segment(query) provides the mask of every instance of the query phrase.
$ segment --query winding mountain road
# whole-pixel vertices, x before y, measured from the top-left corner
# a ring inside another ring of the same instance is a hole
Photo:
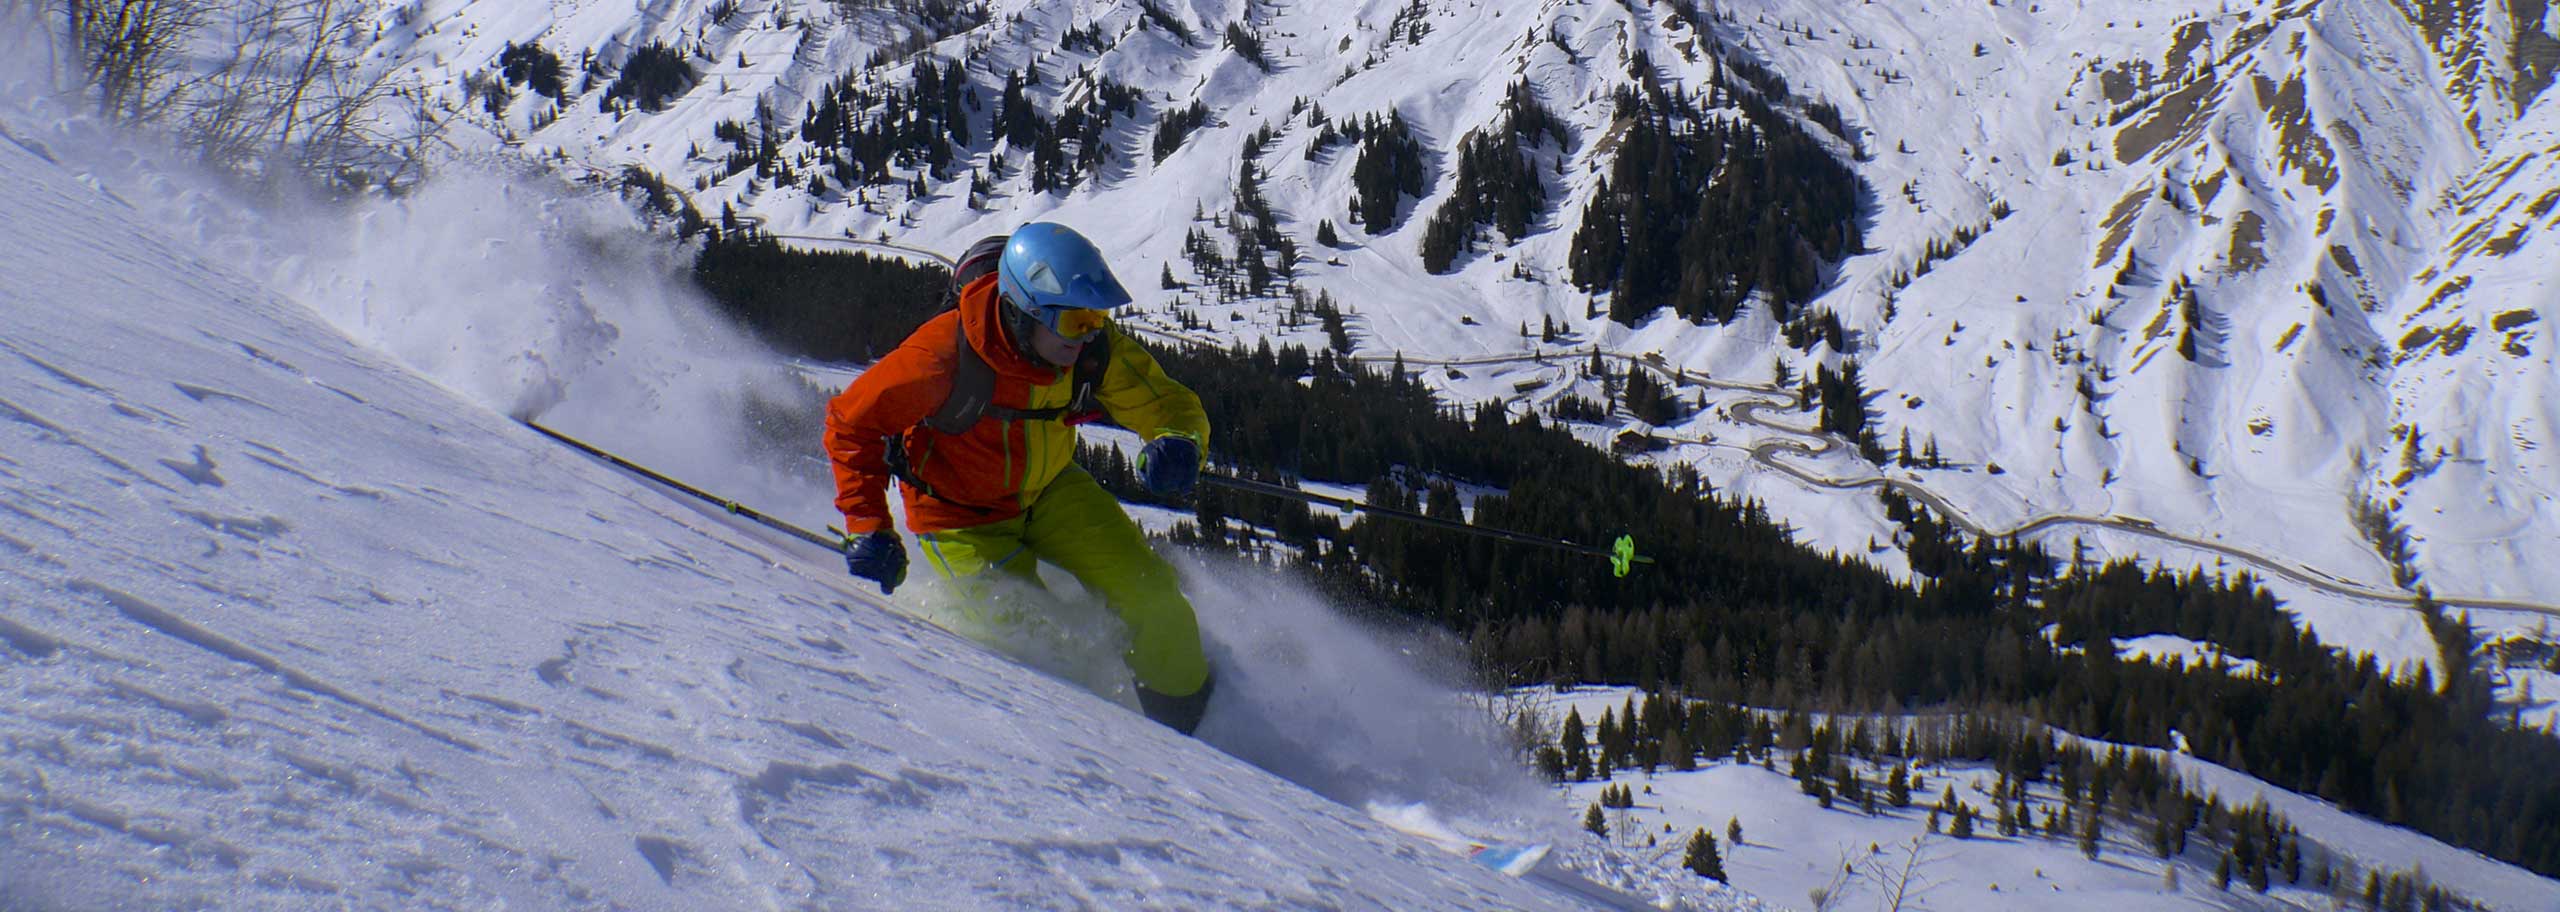
[[[1671,369],[1645,358],[1605,350],[1600,357],[1654,372],[1676,385],[1738,393],[1752,397],[1719,407],[1732,421],[1785,436],[1743,447],[1752,461],[1813,488],[1847,492],[1884,487],[1903,493],[1973,535],[1994,538],[2018,537],[2069,526],[2103,529],[2210,552],[2326,593],[2375,602],[2408,605],[2415,595],[2407,591],[2370,586],[2296,562],[2204,538],[2163,530],[2150,520],[2122,515],[2038,514],[2006,529],[1987,526],[1960,510],[1944,496],[1915,481],[1883,475],[1846,479],[1818,475],[1780,457],[1820,458],[1851,444],[1836,434],[1804,430],[1761,417],[1764,409],[1802,410],[1805,404],[1799,392],[1772,386],[1720,380]],[[1591,350],[1559,349],[1446,358],[1367,354],[1349,356],[1351,361],[1383,365],[1400,360],[1408,367],[1473,367],[1528,363],[1548,364],[1563,358],[1589,358]],[[776,239],[925,258],[950,268],[952,260],[940,253],[883,241],[782,235]],[[2560,605],[2472,596],[2436,595],[2435,600],[2446,607],[2515,611],[2560,616]],[[1159,340],[1223,346],[1232,340],[1124,324],[1125,329]],[[1657,436],[1657,440],[1709,446],[1734,446],[1705,439]]]

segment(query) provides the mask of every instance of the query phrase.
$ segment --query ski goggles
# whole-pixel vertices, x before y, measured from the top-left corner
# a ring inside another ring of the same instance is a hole
[[[1102,309],[1080,308],[1044,308],[1039,311],[1040,322],[1059,335],[1073,341],[1085,341],[1103,329],[1108,320],[1108,312]]]

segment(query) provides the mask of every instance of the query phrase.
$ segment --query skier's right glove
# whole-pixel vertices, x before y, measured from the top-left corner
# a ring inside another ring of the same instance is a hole
[[[1138,471],[1143,485],[1151,492],[1160,496],[1174,496],[1189,492],[1198,480],[1200,465],[1199,444],[1187,437],[1169,433],[1150,442],[1142,449],[1138,461]]]
[[[908,560],[901,539],[893,532],[881,529],[859,537],[847,537],[843,546],[847,566],[852,575],[879,583],[884,595],[890,595],[905,579]]]

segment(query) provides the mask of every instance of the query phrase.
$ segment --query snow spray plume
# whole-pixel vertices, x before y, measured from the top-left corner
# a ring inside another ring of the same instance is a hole
[[[1464,682],[1466,663],[1461,645],[1437,631],[1392,629],[1351,619],[1318,594],[1262,568],[1236,566],[1233,559],[1183,556],[1185,587],[1201,617],[1220,687],[1200,737],[1214,746],[1343,803],[1366,808],[1424,803],[1446,817],[1465,820],[1474,831],[1529,829],[1550,814],[1552,800],[1518,759],[1505,730]]]
[[[1280,573],[1223,556],[1172,553],[1200,621],[1218,688],[1198,737],[1214,747],[1346,805],[1394,817],[1408,826],[1454,826],[1481,835],[1534,832],[1551,810],[1551,798],[1524,767],[1482,697],[1466,689],[1462,649],[1445,635],[1359,622]],[[967,590],[928,576],[898,590],[902,609],[1013,657],[1018,662],[1137,710],[1124,655],[1129,645],[1126,628],[1109,609],[1063,574],[1048,568],[1040,588],[1007,579],[978,579]]]
[[[1124,656],[1130,645],[1127,628],[1115,613],[1053,567],[1045,572],[1050,581],[1037,585],[999,573],[985,573],[962,586],[930,573],[915,573],[896,595],[897,608],[1005,654],[1022,664],[1136,711],[1138,705]]]
[[[690,282],[685,249],[648,231],[621,199],[484,175],[444,176],[397,200],[373,200],[311,218],[287,239],[303,252],[280,263],[276,282],[348,332],[492,409],[523,418],[540,417],[625,455],[739,500],[778,505],[808,499],[808,487],[787,483],[797,464],[783,453],[763,461],[769,472],[740,473],[741,454],[759,450],[742,419],[756,402],[808,402],[805,439],[815,453],[816,392],[779,372],[780,359],[723,322]]]
[[[684,248],[649,232],[621,199],[493,175],[450,172],[397,199],[368,198],[346,206],[300,205],[269,214],[265,237],[271,284],[299,299],[349,334],[495,412],[544,420],[642,463],[788,517],[790,504],[825,500],[791,456],[761,446],[744,420],[755,402],[804,402],[814,428],[816,392],[778,371],[779,358],[737,333],[690,284]]]
[[[688,250],[649,229],[619,197],[542,180],[451,170],[397,198],[326,199],[269,182],[251,190],[192,164],[193,157],[142,134],[88,119],[23,74],[17,76],[0,118],[20,126],[18,139],[80,154],[82,161],[62,163],[103,193],[132,205],[169,235],[239,269],[312,310],[348,335],[495,413],[544,420],[631,458],[779,515],[816,526],[832,518],[815,440],[826,392],[783,371],[784,361],[728,324],[690,282]]]
[[[164,233],[235,267],[319,314],[344,333],[496,413],[544,420],[635,459],[753,505],[816,524],[832,517],[815,439],[825,391],[782,372],[784,362],[726,323],[691,283],[688,250],[642,223],[631,207],[610,193],[572,188],[520,166],[508,175],[500,163],[443,162],[435,178],[396,197],[333,198],[277,177],[245,182],[201,165],[203,152],[144,127],[129,129],[101,119],[81,93],[58,91],[45,21],[33,21],[25,4],[0,2],[0,120],[11,138],[70,169],[100,193],[135,208]]]

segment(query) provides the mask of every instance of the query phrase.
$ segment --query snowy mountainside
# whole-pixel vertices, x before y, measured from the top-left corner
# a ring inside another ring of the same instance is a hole
[[[25,123],[0,124],[0,224],[15,255],[0,261],[0,522],[0,763],[0,904],[15,908],[486,908],[985,907],[1570,908],[1563,900],[1392,833],[1352,810],[849,591],[836,558],[688,504],[528,433],[496,411],[399,365],[148,221],[124,200],[184,191],[178,182],[62,161],[77,147]]]
[[[1850,261],[1829,301],[1874,335],[1865,366],[1880,388],[1883,424],[1937,440],[1977,471],[1915,476],[1995,529],[2054,513],[2131,517],[2388,591],[2400,577],[2350,518],[2358,499],[2387,503],[2403,523],[2441,511],[2439,529],[2496,530],[2413,538],[2417,575],[2440,591],[2531,600],[2552,590],[2528,555],[2556,540],[2545,442],[2508,440],[2507,422],[2461,408],[2417,411],[2418,390],[2441,384],[2395,365],[2399,296],[2450,226],[2439,200],[2483,158],[2470,126],[2497,137],[2513,110],[2454,92],[2413,11],[2384,4],[2335,2],[2224,8],[2102,5],[1955,7],[1905,29],[1855,24],[1845,29],[1880,47],[1843,54],[1831,44],[1786,39],[1750,45],[1879,131],[1870,183],[1909,192],[1885,198],[1879,258]],[[2506,509],[2484,514],[2477,489],[2424,502],[2390,487],[2395,426],[2443,425],[2451,436],[2498,438],[2514,469],[2476,477]],[[2343,604],[2314,590],[2279,586],[2327,640],[2399,662],[2409,657],[2364,602]],[[2549,358],[2473,351],[2463,357],[2548,377]],[[2553,286],[2526,280],[2515,308],[2549,308]],[[1952,254],[1931,255],[1961,228],[1982,229]],[[2152,542],[2129,545],[2157,557],[2196,559]],[[2088,535],[2108,551],[2129,547],[2119,536]]]
[[[1607,810],[1608,836],[1578,834],[1565,850],[1599,845],[1677,855],[1692,832],[1702,829],[1716,837],[1733,886],[1764,897],[1792,902],[1826,886],[1840,908],[1878,908],[1909,862],[1913,876],[1908,888],[1920,907],[1965,910],[2126,909],[2360,909],[2363,877],[2337,878],[2325,888],[2314,875],[2257,892],[2238,879],[2225,890],[2216,885],[2217,850],[2205,845],[2166,859],[2148,843],[2147,826],[2111,819],[2095,859],[2086,858],[2069,832],[2000,835],[1987,820],[1967,839],[1928,828],[1929,806],[1944,787],[1988,810],[1998,764],[1962,760],[1913,764],[1929,783],[1912,791],[1915,805],[1867,812],[1853,801],[1824,807],[1790,778],[1786,761],[1761,765],[1720,757],[1691,771],[1624,769],[1607,779],[1570,783],[1565,800],[1578,810],[1601,802],[1603,788],[1641,790],[1633,807]],[[2191,755],[2130,746],[2167,764],[2173,777],[2239,808],[2260,800],[2304,829],[2306,868],[2421,873],[2432,882],[2490,910],[2540,910],[2560,901],[2560,882],[2400,828],[2379,823]],[[1592,721],[1645,694],[1626,688],[1578,688],[1568,693],[1519,692],[1550,725],[1560,724],[1569,709]],[[2035,784],[2028,804],[2050,815],[2066,804],[2055,775]],[[2056,734],[2064,742],[2107,752],[2119,746]],[[1890,768],[1860,763],[1859,775],[1883,783]],[[1735,823],[1744,835],[1739,845],[1728,837]],[[1907,727],[1921,719],[1881,717]]]
[[[1785,350],[1764,305],[1727,324],[1696,325],[1661,314],[1628,328],[1603,319],[1607,296],[1570,283],[1573,236],[1624,131],[1612,95],[1644,79],[1705,95],[1715,76],[1757,64],[1794,88],[1781,111],[1831,146],[1871,191],[1864,250],[1835,264],[1813,308],[1842,316],[1873,391],[1877,436],[1937,442],[1953,462],[1947,469],[1878,468],[1840,456],[1822,464],[1831,477],[1890,475],[1927,485],[1988,529],[2060,514],[2113,517],[2224,544],[2361,590],[2391,592],[2413,576],[2444,595],[2551,603],[2560,581],[2529,556],[2560,542],[2555,429],[2538,393],[2483,408],[2487,388],[2548,389],[2555,291],[2538,235],[2548,232],[2551,15],[2524,0],[2322,0],[2286,3],[1716,4],[1416,0],[1281,6],[1204,2],[958,5],[767,2],[573,3],[540,7],[469,0],[402,5],[381,48],[495,137],[595,173],[644,166],[709,214],[731,206],[781,235],[878,239],[939,251],[1037,217],[1082,225],[1111,251],[1134,286],[1159,273],[1189,287],[1145,298],[1129,323],[1199,337],[1325,343],[1284,301],[1211,295],[1184,254],[1191,234],[1229,227],[1247,143],[1259,144],[1258,189],[1299,249],[1298,284],[1344,301],[1360,352],[1422,360],[1598,347],[1713,377],[1764,383],[1782,358],[1798,376],[1839,354]],[[829,88],[915,86],[920,60],[966,63],[969,137],[946,166],[902,158],[854,184],[806,181],[828,166],[795,131]],[[1517,242],[1489,232],[1443,276],[1421,266],[1422,221],[1450,201],[1459,140],[1502,122],[1515,79],[1564,122],[1567,141],[1526,151],[1549,202]],[[1735,454],[1769,437],[1719,402],[1657,432],[1678,444],[1651,458],[1698,463],[1726,491],[1763,499],[1815,546],[1851,550],[1894,536],[1874,502],[1847,503]],[[1021,73],[1032,105],[1055,114],[1127,85],[1140,103],[1101,135],[1112,152],[1071,187],[1034,191],[1029,149],[990,135],[1008,75]],[[1428,180],[1394,229],[1372,235],[1354,223],[1351,148],[1319,145],[1316,110],[1337,122],[1396,111],[1425,143]],[[561,105],[528,96],[481,115],[460,95],[508,42],[537,42],[569,61],[600,60],[588,91]],[[2279,585],[2327,640],[2401,664],[2429,661],[2415,622],[2383,601]],[[650,41],[686,49],[701,81],[657,112],[597,103],[619,62]],[[1426,372],[1456,402],[1502,397],[1528,409],[1597,384],[1526,366]],[[2222,557],[2082,522],[2043,533],[2050,541],[2226,569]],[[737,166],[722,122],[751,123],[767,111],[792,180]],[[1148,145],[1170,115],[1197,102],[1211,118],[1159,162]],[[1846,136],[1811,125],[1816,101],[1837,108]],[[1329,220],[1347,239],[1331,250],[1312,240]],[[2405,549],[2376,545],[2391,525],[2406,527]]]
[[[1956,78],[1863,84],[1818,49],[1766,47],[1789,73],[1825,73],[1911,155],[1880,155],[1876,185],[1912,187],[1911,200],[1953,199],[1958,212],[1996,198],[2015,215],[1946,216],[1920,233],[1938,238],[1970,216],[1989,230],[1899,288],[1920,255],[1905,250],[1872,267],[1852,260],[1832,297],[1857,326],[1881,326],[1867,368],[1885,389],[1884,422],[1934,437],[1987,473],[1922,473],[1925,481],[1993,527],[2051,513],[2122,516],[2284,559],[2317,575],[2387,591],[2412,575],[2441,592],[2547,602],[2551,584],[2528,556],[2556,541],[2547,443],[2522,423],[2444,401],[2447,373],[2417,374],[2395,360],[2410,277],[2454,228],[2442,202],[2512,119],[2503,78],[2457,85],[2421,26],[2433,14],[2380,3],[2328,3],[2212,9],[2078,5],[2056,10],[2042,27],[2013,7],[1951,10],[1880,67],[1952,59]],[[2405,427],[2440,427],[2475,451],[2495,437],[2511,471],[2481,473],[2464,493],[2400,491],[2395,433]],[[2428,661],[2398,644],[2410,628],[2359,602],[2282,584],[2276,587],[2326,639],[2398,663]],[[2397,570],[2353,517],[2360,501],[2389,508],[2388,521],[2413,525],[2411,566]],[[2470,351],[2459,358],[2502,372],[2549,377],[2548,353]],[[2516,284],[2518,310],[2549,309],[2555,293],[2546,275]],[[1926,127],[1919,119],[1960,105],[1978,110],[1951,129]],[[2197,559],[2154,543],[2132,545],[2158,557]],[[2108,551],[2128,544],[2102,532],[2088,537]],[[2533,260],[2516,258],[2500,268],[2531,276]]]
[[[2560,372],[2553,371],[2555,275],[2560,273],[2560,139],[2560,95],[2544,92],[2465,180],[2452,190],[2448,237],[2390,305],[2394,404],[2411,431],[2398,436],[2400,451],[2376,466],[2377,478],[2403,500],[2400,513],[2422,551],[2430,544],[2458,553],[2529,565],[2548,552],[2551,503],[2499,480],[2560,475],[2552,450],[2560,430]]]

